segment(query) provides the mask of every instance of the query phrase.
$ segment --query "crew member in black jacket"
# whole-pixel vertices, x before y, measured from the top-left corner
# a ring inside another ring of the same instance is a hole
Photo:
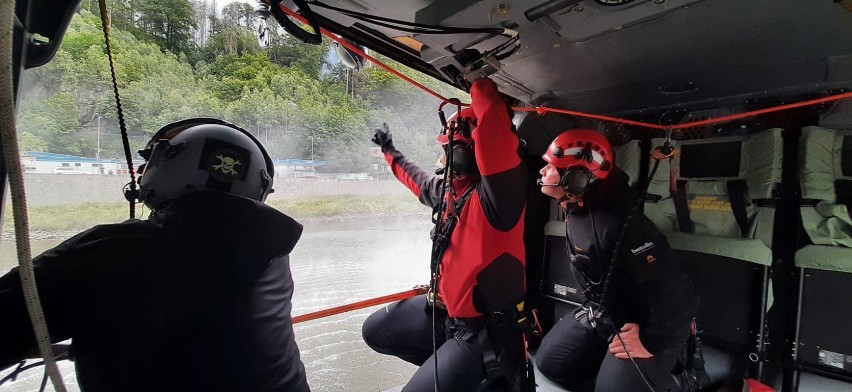
[[[649,383],[656,391],[679,390],[670,374],[690,333],[690,327],[697,310],[698,300],[689,279],[681,269],[666,239],[649,219],[637,211],[620,248],[613,249],[637,194],[628,184],[628,175],[614,166],[613,155],[609,142],[602,134],[591,130],[576,129],[564,132],[555,139],[543,156],[548,164],[540,171],[542,192],[558,200],[566,213],[566,268],[575,268],[585,287],[586,302],[583,307],[560,318],[544,337],[536,357],[537,364],[542,373],[556,382],[570,388],[596,376],[596,391],[647,391]],[[615,265],[610,265],[614,251],[619,253]],[[610,268],[615,268],[608,281],[607,276]]]
[[[122,223],[100,225],[79,234],[34,259],[36,279],[52,341],[72,340],[71,352],[82,391],[258,391],[309,392],[290,317],[293,284],[288,256],[302,233],[302,226],[290,217],[262,203],[272,189],[273,163],[261,145],[246,131],[217,119],[195,118],[162,127],[141,152],[147,162],[140,179],[140,199],[154,211],[147,220],[132,219]],[[14,364],[35,352],[36,342],[24,301],[19,273],[15,268],[0,279],[0,370]]]

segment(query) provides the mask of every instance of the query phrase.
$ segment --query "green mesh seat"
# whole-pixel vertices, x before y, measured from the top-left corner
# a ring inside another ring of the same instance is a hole
[[[674,159],[663,161],[649,186],[649,195],[645,204],[645,213],[665,234],[684,268],[690,276],[702,301],[697,320],[704,342],[719,349],[719,359],[724,366],[707,367],[713,380],[742,377],[746,374],[750,363],[748,357],[763,348],[765,316],[772,302],[769,268],[772,262],[772,241],[777,187],[781,180],[783,142],[781,129],[770,129],[742,137],[731,137],[671,142],[682,150]],[[653,146],[661,146],[663,139],[654,139]]]
[[[836,372],[852,377],[852,340],[847,332],[852,326],[852,229],[852,221],[849,214],[849,207],[852,202],[852,132],[816,127],[805,127],[802,131],[799,152],[799,177],[802,193],[803,204],[801,208],[802,228],[811,243],[798,250],[795,256],[795,263],[800,272],[799,325],[796,342],[797,361],[803,369],[817,368],[823,371]]]

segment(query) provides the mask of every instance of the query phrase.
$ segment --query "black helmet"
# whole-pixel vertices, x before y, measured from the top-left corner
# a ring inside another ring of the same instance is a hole
[[[221,120],[210,118],[193,118],[169,124],[159,130],[139,153],[147,161],[139,170],[142,175],[139,179],[140,190],[139,199],[152,209],[160,209],[167,201],[190,193],[209,190],[220,191],[260,201],[264,201],[273,188],[274,164],[261,144],[246,130]]]

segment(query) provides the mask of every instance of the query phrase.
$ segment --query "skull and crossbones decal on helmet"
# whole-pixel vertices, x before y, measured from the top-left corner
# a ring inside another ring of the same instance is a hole
[[[243,164],[241,162],[231,157],[226,157],[220,154],[215,157],[220,160],[220,164],[214,165],[211,167],[215,170],[220,170],[223,174],[237,175],[238,173],[234,168],[234,166]]]
[[[207,170],[214,179],[221,181],[232,182],[240,178],[241,174],[239,170],[243,164],[244,158],[238,153],[230,149],[219,149],[210,154],[207,164]]]

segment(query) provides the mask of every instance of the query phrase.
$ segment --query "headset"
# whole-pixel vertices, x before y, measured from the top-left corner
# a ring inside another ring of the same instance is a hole
[[[609,142],[604,135],[593,130],[587,129],[570,129],[556,137],[542,156],[545,161],[557,169],[561,177],[556,184],[546,184],[540,179],[536,182],[540,186],[550,186],[563,188],[569,196],[580,197],[592,187],[597,181],[606,179],[613,168],[613,161],[612,150]]]

